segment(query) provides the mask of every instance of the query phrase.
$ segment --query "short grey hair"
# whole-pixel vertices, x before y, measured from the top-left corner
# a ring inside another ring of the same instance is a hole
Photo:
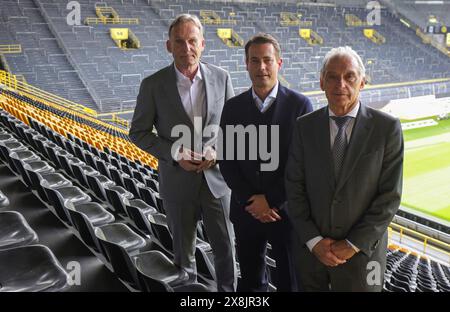
[[[340,47],[331,49],[325,56],[323,62],[320,72],[320,78],[323,79],[326,73],[326,69],[328,64],[330,60],[336,57],[349,57],[355,61],[357,65],[359,74],[362,79],[366,79],[366,72],[364,64],[360,56],[351,47],[347,46],[343,47]]]
[[[188,22],[192,22],[200,31],[200,32],[203,37],[203,27],[199,19],[196,15],[188,14],[184,13],[177,16],[175,18],[171,23],[169,27],[169,30],[168,34],[170,38],[170,36],[172,29],[180,24]]]

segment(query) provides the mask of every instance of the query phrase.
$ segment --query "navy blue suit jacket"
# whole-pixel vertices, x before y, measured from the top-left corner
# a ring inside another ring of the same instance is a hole
[[[221,172],[227,184],[232,191],[230,217],[233,222],[240,219],[241,214],[249,215],[244,209],[250,197],[256,194],[265,194],[270,207],[281,209],[286,200],[284,181],[285,168],[288,156],[289,147],[296,119],[301,116],[312,111],[312,105],[308,98],[297,92],[289,89],[280,84],[275,102],[272,104],[273,110],[271,125],[279,125],[279,165],[275,171],[260,171],[261,160],[226,160],[226,142],[227,138],[226,125],[241,125],[245,127],[255,123],[255,105],[251,89],[227,101],[222,112],[220,125],[223,132],[223,159],[219,162]],[[234,151],[238,150],[235,141]],[[248,141],[246,141],[246,147],[248,151]]]

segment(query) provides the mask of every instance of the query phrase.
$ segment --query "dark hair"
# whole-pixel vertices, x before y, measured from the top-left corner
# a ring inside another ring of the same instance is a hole
[[[271,35],[267,33],[258,33],[250,39],[248,41],[245,46],[245,51],[246,61],[248,58],[248,52],[251,45],[258,44],[264,44],[268,43],[272,44],[275,50],[277,59],[278,58],[279,60],[281,56],[281,49],[279,44],[277,40]]]

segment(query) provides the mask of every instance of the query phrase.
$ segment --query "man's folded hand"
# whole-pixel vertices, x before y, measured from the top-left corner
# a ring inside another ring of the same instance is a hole
[[[330,238],[325,238],[320,241],[313,247],[312,252],[324,265],[331,267],[333,267],[346,263],[346,260],[339,257],[335,254],[333,253],[332,248],[331,249],[333,243],[336,241]]]
[[[331,246],[331,251],[339,258],[345,260],[347,260],[353,257],[356,253],[356,252],[352,246],[345,240],[335,241]]]

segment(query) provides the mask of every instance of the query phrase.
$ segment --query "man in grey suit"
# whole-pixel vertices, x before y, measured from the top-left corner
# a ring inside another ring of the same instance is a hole
[[[403,151],[403,137],[399,120],[362,104],[359,100],[360,91],[365,85],[365,67],[359,55],[349,47],[339,47],[331,50],[325,57],[321,71],[320,84],[327,97],[329,105],[298,119],[286,168],[286,186],[289,212],[300,241],[297,250],[299,277],[302,288],[308,291],[381,291],[386,262],[387,228],[400,204],[402,185]]]
[[[217,133],[211,132],[209,136],[202,135],[206,126],[219,125],[223,104],[234,95],[230,77],[227,72],[215,66],[200,62],[200,57],[205,45],[202,26],[197,16],[183,14],[176,17],[169,27],[169,38],[167,42],[167,50],[173,55],[174,63],[146,78],[141,85],[129,135],[132,141],[139,147],[157,157],[159,164],[159,175],[160,191],[173,239],[174,259],[175,263],[189,272],[192,276],[196,276],[195,249],[197,221],[202,218],[214,255],[216,279],[219,291],[234,291],[236,286],[234,239],[233,229],[229,219],[230,191],[223,179],[215,160],[215,148]],[[180,145],[180,129],[188,130],[188,140]],[[154,125],[158,134],[152,132]]]

